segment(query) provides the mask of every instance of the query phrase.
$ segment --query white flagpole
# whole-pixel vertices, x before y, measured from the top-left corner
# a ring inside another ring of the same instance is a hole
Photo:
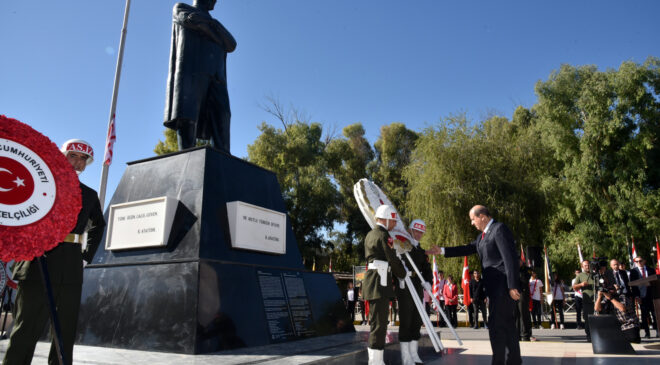
[[[130,0],[126,0],[125,10],[120,40],[120,44],[118,52],[118,56],[115,75],[111,107],[108,125],[108,130],[109,132],[115,116],[116,107],[118,90],[122,65],[125,40],[127,29],[127,24],[130,6]],[[102,211],[104,208],[105,198],[107,181],[109,166],[104,163],[102,167],[102,173],[99,191],[99,198]],[[106,146],[109,141],[106,139]]]

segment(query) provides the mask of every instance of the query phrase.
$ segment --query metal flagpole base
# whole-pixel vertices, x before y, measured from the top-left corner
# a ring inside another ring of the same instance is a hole
[[[41,256],[36,259],[38,260],[47,299],[51,321],[58,358],[60,365],[71,365],[71,359],[67,359],[63,351],[63,342],[61,329],[55,305],[53,293],[46,262]]]

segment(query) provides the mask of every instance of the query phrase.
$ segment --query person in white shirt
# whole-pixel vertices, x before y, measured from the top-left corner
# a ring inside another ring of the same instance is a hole
[[[577,329],[583,329],[582,318],[582,309],[583,311],[582,304],[583,306],[582,298],[582,290],[578,289],[574,291],[574,298],[576,314],[576,319]],[[575,283],[577,275],[581,273],[580,269],[574,271],[576,277],[572,279],[571,286],[572,288]]]
[[[347,310],[353,322],[355,321],[355,312],[356,298],[354,286],[352,282],[348,282],[347,293]]]
[[[532,302],[532,319],[534,327],[539,328],[541,327],[541,289],[544,286],[542,281],[537,278],[536,272],[532,271],[532,276],[529,282],[530,294]]]

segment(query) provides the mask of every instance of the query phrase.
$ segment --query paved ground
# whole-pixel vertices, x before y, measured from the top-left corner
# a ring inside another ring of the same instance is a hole
[[[286,343],[204,355],[186,355],[82,346],[76,346],[74,351],[74,365],[176,364],[193,364],[197,365],[218,364],[256,364],[279,365],[308,364],[367,364],[367,358],[365,349],[368,332],[368,326],[356,326],[357,333],[335,335]],[[542,329],[533,331],[539,342],[521,342],[523,362],[527,364],[597,364],[602,365],[632,363],[636,365],[655,364],[660,363],[660,339],[644,340],[642,344],[632,346],[638,354],[629,356],[611,355],[593,355],[591,344],[584,341],[584,331],[575,329],[559,330]],[[491,353],[487,330],[483,329],[476,330],[463,327],[456,330],[464,343],[460,347],[447,328],[442,328],[440,334],[445,351],[441,354],[435,354],[428,339],[424,339],[421,355],[426,365],[448,364],[473,365],[490,364]],[[389,364],[399,364],[397,337],[397,327],[391,327],[386,356]],[[33,364],[38,365],[45,364],[50,344],[38,343]],[[3,339],[0,343],[0,355],[4,354],[8,341]]]

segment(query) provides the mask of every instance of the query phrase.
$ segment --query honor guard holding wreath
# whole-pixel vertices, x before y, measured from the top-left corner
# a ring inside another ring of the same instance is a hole
[[[418,344],[422,322],[420,315],[412,299],[410,291],[406,288],[404,280],[399,280],[396,290],[397,297],[399,302],[400,323],[399,330],[399,337],[402,361],[403,365],[410,365],[414,363],[423,363],[418,354]],[[415,239],[412,242],[412,249],[408,252],[415,265],[424,277],[419,279],[415,271],[411,272],[412,280],[415,290],[420,300],[423,300],[423,283],[427,285],[429,291],[433,291],[429,283],[432,282],[432,271],[425,250],[420,247],[419,243],[426,231],[426,225],[424,221],[420,219],[414,219],[409,226],[410,235]],[[414,266],[409,262],[407,257],[403,257],[407,268],[411,268]]]
[[[365,257],[368,263],[368,267],[363,284],[363,291],[364,299],[368,301],[370,313],[369,319],[370,329],[368,348],[369,364],[379,365],[384,364],[383,358],[388,318],[388,308],[389,298],[394,296],[392,273],[399,278],[404,278],[406,274],[405,270],[393,247],[393,241],[388,232],[396,226],[397,220],[397,212],[390,205],[380,205],[376,211],[376,225],[367,235],[365,241]]]
[[[64,346],[63,350],[68,359],[72,359],[81,295],[84,265],[92,260],[103,235],[105,223],[96,192],[80,182],[82,198],[82,206],[78,216],[76,226],[66,238],[54,248],[44,254],[52,286],[57,311],[61,325]],[[13,277],[19,282],[16,300],[16,313],[15,323],[3,362],[4,365],[27,364],[31,363],[36,344],[46,325],[49,318],[46,299],[37,258],[31,261],[21,261],[16,264]],[[93,150],[90,144],[81,140],[69,140],[60,148],[76,172],[80,174],[93,160]],[[49,364],[59,363],[54,341],[49,356]]]

